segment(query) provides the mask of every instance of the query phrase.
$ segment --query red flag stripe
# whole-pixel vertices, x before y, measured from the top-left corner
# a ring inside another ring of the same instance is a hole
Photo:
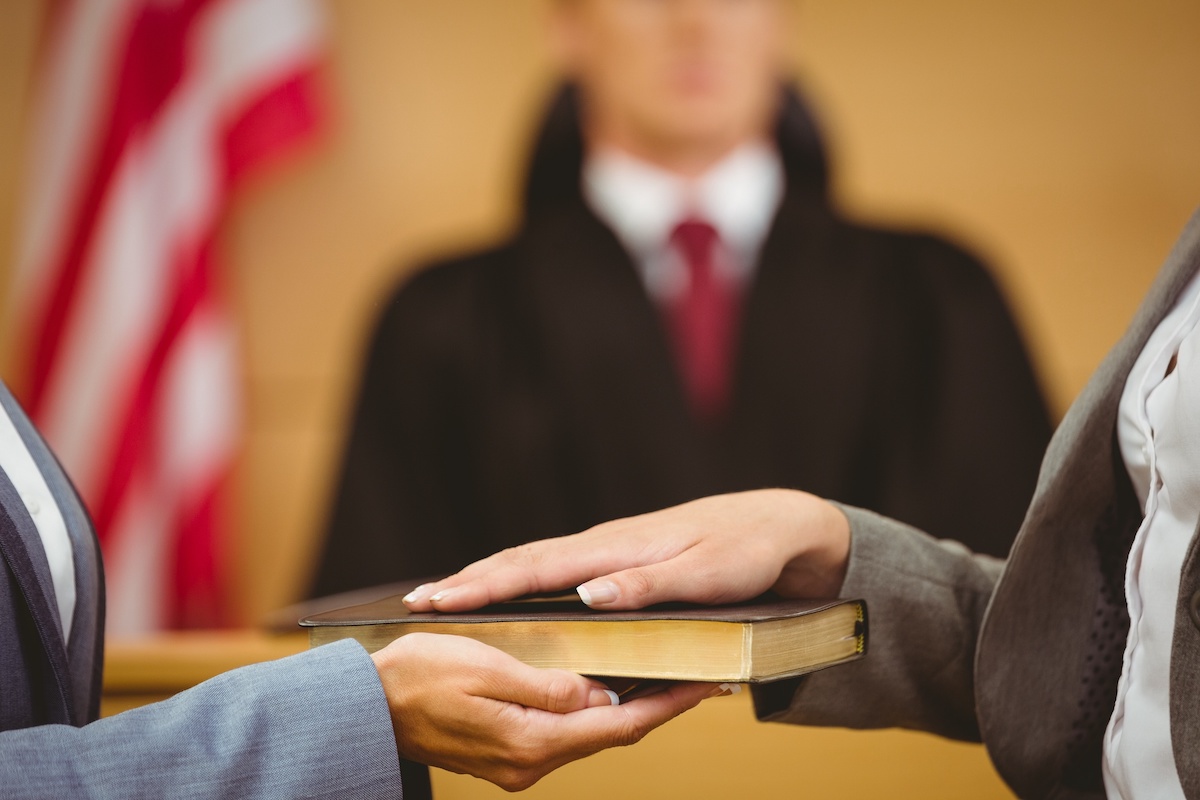
[[[311,65],[300,69],[293,75],[247,105],[228,128],[224,138],[224,159],[228,183],[235,184],[252,169],[259,168],[266,162],[285,154],[282,145],[296,143],[319,128],[323,112],[317,100],[315,66]]]
[[[32,323],[39,334],[33,344],[31,377],[24,400],[26,407],[35,420],[40,416],[45,392],[77,294],[75,290],[100,211],[114,173],[132,138],[142,131],[159,111],[184,75],[186,37],[197,13],[214,0],[185,0],[174,6],[152,4],[141,7],[132,21],[121,67],[116,72],[116,93],[112,101],[108,127],[103,136],[96,160],[81,183],[85,187],[66,249],[58,263],[51,267],[52,287],[41,318]]]
[[[221,506],[220,499],[229,480],[229,469],[210,476],[208,485],[199,491],[197,499],[186,507],[182,507],[177,517],[178,536],[172,556],[174,593],[165,614],[167,624],[174,628],[186,624],[209,626],[217,625],[227,619],[227,611],[221,601],[221,578],[219,568],[223,553],[223,543],[217,533],[221,527]]]

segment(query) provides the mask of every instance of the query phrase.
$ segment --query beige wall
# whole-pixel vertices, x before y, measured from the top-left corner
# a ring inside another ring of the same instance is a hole
[[[1175,235],[1200,197],[1200,105],[1196,101],[1200,7],[1191,0],[1012,2],[983,4],[944,0],[797,0],[793,35],[797,62],[835,143],[839,195],[850,209],[877,218],[943,226],[990,258],[1016,306],[1056,409],[1061,411],[1122,329]],[[333,122],[322,142],[250,186],[234,210],[224,243],[245,334],[250,434],[238,477],[237,600],[246,619],[293,598],[302,583],[327,497],[349,393],[365,331],[383,293],[409,267],[427,255],[484,241],[511,224],[513,185],[521,169],[529,120],[551,78],[541,41],[544,0],[334,0],[331,4],[332,47],[326,77]],[[41,2],[8,0],[0,30],[0,254],[11,253],[20,124]],[[0,255],[0,287],[12,260]]]

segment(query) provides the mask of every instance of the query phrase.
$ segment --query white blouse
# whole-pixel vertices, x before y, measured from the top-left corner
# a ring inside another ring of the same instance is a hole
[[[1103,776],[1109,798],[1184,798],[1172,750],[1169,711],[1171,649],[1182,566],[1200,519],[1200,324],[1200,275],[1193,278],[1177,303],[1152,334],[1129,375],[1120,401],[1117,431],[1121,454],[1145,516],[1134,539],[1127,565],[1125,590],[1131,619],[1116,702],[1104,739]]]

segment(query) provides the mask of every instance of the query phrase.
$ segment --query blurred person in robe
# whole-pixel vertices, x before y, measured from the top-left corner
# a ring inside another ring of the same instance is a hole
[[[815,119],[786,75],[786,0],[557,0],[552,7],[553,39],[565,75],[537,134],[525,185],[523,221],[510,240],[420,270],[394,293],[374,328],[323,550],[310,592],[315,596],[450,571],[496,550],[720,492],[789,486],[878,511],[942,536],[970,531],[968,546],[979,553],[1006,554],[1029,500],[1051,426],[1026,350],[1006,304],[984,265],[966,250],[930,233],[882,229],[846,218],[831,200],[829,159]]]

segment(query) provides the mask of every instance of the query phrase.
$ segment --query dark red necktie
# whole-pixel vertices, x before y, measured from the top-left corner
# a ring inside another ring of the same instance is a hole
[[[729,400],[733,355],[739,301],[737,289],[718,275],[714,267],[714,258],[718,237],[717,231],[706,221],[690,218],[680,223],[673,232],[671,240],[686,264],[689,278],[686,289],[668,305],[666,311],[681,373],[695,417],[706,424],[718,421],[726,411]]]

